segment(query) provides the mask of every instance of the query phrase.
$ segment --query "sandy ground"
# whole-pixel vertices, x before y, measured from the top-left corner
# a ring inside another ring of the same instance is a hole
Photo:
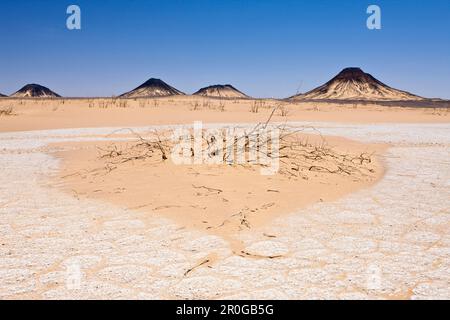
[[[450,109],[383,107],[375,105],[363,105],[359,104],[341,105],[326,103],[290,103],[271,100],[230,100],[210,99],[193,96],[184,96],[155,99],[129,99],[125,100],[111,99],[64,99],[60,100],[12,99],[4,98],[0,99],[0,132],[69,128],[81,128],[123,126],[138,126],[172,124],[190,124],[194,121],[201,120],[205,122],[224,123],[246,122],[251,123],[266,120],[274,106],[280,106],[272,121],[313,121],[353,123],[450,123]],[[1,116],[1,110],[9,110],[9,116]]]
[[[174,298],[325,299],[404,298],[409,299],[450,298],[450,160],[450,130],[447,113],[424,110],[402,112],[392,109],[377,119],[376,112],[349,108],[333,121],[346,122],[395,122],[379,124],[310,123],[324,134],[345,137],[367,143],[383,143],[392,146],[384,153],[385,175],[378,183],[331,202],[320,202],[278,217],[269,224],[236,232],[230,236],[240,242],[245,253],[235,253],[223,237],[196,229],[185,228],[168,216],[149,216],[145,211],[133,210],[97,199],[77,197],[55,187],[51,177],[58,174],[62,162],[50,154],[55,143],[101,141],[113,128],[56,130],[27,132],[4,132],[0,137],[0,298],[37,298],[41,299],[80,298],[117,299],[121,298],[154,299]],[[34,128],[64,127],[77,124],[82,126],[107,124],[113,126],[117,123],[110,117],[123,117],[122,111],[114,111],[105,118],[93,119],[93,115],[105,110],[76,110],[50,117],[45,113],[24,106],[17,109],[18,116],[4,116],[0,121],[1,131],[17,131]],[[267,115],[250,113],[246,107],[246,111],[204,111],[204,118],[216,122],[226,122],[227,117],[242,116],[241,121],[265,119]],[[174,110],[151,120],[156,124],[165,122],[171,116],[183,123],[195,118],[197,110],[188,110],[184,113]],[[334,117],[338,111],[312,111],[298,111],[297,116],[283,117],[290,121],[316,114],[316,121]],[[137,114],[129,116],[121,126],[141,123]],[[440,124],[399,124],[395,119],[414,122],[444,122]],[[291,122],[298,126],[306,124]]]
[[[55,186],[80,199],[94,199],[105,200],[131,210],[144,211],[149,219],[156,217],[167,217],[173,220],[182,228],[195,229],[220,237],[228,242],[233,252],[240,254],[244,251],[243,244],[235,239],[234,234],[245,229],[257,228],[271,223],[273,218],[318,202],[334,201],[342,196],[374,184],[384,173],[380,158],[386,145],[364,144],[341,138],[301,134],[297,133],[290,136],[285,145],[295,142],[301,143],[297,150],[313,152],[308,157],[321,159],[307,161],[303,158],[298,162],[303,166],[299,168],[293,165],[293,160],[282,164],[278,174],[270,175],[262,175],[258,165],[197,164],[183,165],[174,164],[171,157],[162,162],[160,151],[143,159],[134,159],[142,154],[143,150],[134,147],[140,142],[136,137],[121,135],[122,139],[127,138],[132,141],[113,141],[114,136],[107,136],[112,141],[104,142],[65,143],[53,144],[49,148],[57,151],[50,154],[62,160],[59,176],[55,180]],[[336,155],[344,155],[348,160],[342,164],[351,166],[342,171],[334,174],[340,164],[336,164]],[[282,153],[293,157],[296,152],[291,150]],[[311,165],[320,166],[319,170],[310,170]],[[118,157],[117,152],[125,154]],[[140,137],[146,137],[144,132]],[[150,149],[147,145],[144,150]],[[114,155],[111,159],[111,151]]]

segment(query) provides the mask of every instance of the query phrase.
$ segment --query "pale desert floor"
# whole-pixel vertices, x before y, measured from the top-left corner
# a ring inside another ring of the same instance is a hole
[[[114,129],[81,129],[4,133],[0,135],[0,297],[53,299],[68,298],[133,298],[144,299],[185,298],[325,299],[404,298],[421,299],[450,297],[450,128],[448,124],[383,124],[361,125],[313,123],[324,134],[341,136],[367,142],[388,143],[392,145],[384,154],[386,173],[377,184],[333,202],[316,204],[277,219],[269,225],[235,234],[251,255],[242,257],[233,253],[226,241],[220,237],[193,230],[182,229],[168,218],[149,218],[144,214],[95,200],[78,199],[54,188],[48,187],[50,175],[57,171],[59,163],[55,158],[46,154],[48,144],[66,141],[83,141],[95,139],[94,135],[109,133]],[[68,289],[66,285],[69,267],[74,265],[80,267],[83,274],[79,288]],[[213,256],[214,263],[199,265]]]

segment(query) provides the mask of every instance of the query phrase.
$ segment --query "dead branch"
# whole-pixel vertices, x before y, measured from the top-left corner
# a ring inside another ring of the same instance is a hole
[[[209,192],[213,192],[219,194],[223,192],[223,190],[219,189],[212,188],[205,186],[196,186],[192,184],[192,187],[196,189],[205,189]]]
[[[184,276],[186,276],[195,269],[210,262],[210,259],[207,259],[205,260],[191,268],[187,270],[184,274]]]

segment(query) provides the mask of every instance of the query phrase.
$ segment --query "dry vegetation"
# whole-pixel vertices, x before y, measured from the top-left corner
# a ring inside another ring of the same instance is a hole
[[[265,103],[264,101],[260,101],[256,100],[256,102],[255,100],[251,106],[250,111],[250,112],[254,113],[258,113],[260,109],[264,107]]]
[[[88,107],[91,108],[107,109],[112,108],[130,108],[134,106],[137,106],[141,108],[154,107],[156,108],[159,107],[159,103],[157,99],[136,99],[138,98],[130,99],[125,99],[117,97],[111,97],[113,98],[95,99],[88,99]]]
[[[432,108],[431,111],[426,112],[430,114],[432,115],[441,116],[447,116],[450,112],[450,108]]]
[[[284,117],[285,117],[289,116],[291,108],[292,103],[289,103],[282,101],[277,102],[275,106],[271,103],[272,104],[267,104],[266,101],[262,100],[255,100],[257,101],[253,101],[252,105],[250,107],[250,112],[253,113],[258,113],[263,109],[276,109],[278,112],[279,116]]]
[[[287,117],[288,116],[290,111],[288,106],[286,105],[281,105],[279,106],[280,116],[285,117]]]
[[[165,215],[176,220],[182,225],[202,229],[225,237],[232,232],[255,228],[276,216],[318,201],[328,201],[376,181],[382,169],[375,157],[361,144],[332,137],[326,138],[319,134],[310,135],[311,127],[290,127],[286,124],[271,123],[281,112],[279,108],[273,108],[267,120],[254,126],[218,127],[213,130],[203,130],[193,127],[177,127],[178,133],[175,138],[172,130],[162,129],[139,133],[131,129],[120,129],[111,134],[119,139],[109,141],[77,146],[62,157],[68,161],[61,177],[66,189],[78,197],[89,197],[108,200],[131,209],[138,209],[157,215]],[[174,148],[179,141],[184,144],[183,150]],[[193,103],[202,108],[201,101],[193,99]],[[181,162],[173,156],[184,154]],[[164,190],[174,190],[178,196],[173,198],[173,193]],[[273,131],[278,139],[272,140]],[[375,146],[371,146],[372,150],[380,150]]]
[[[226,105],[225,101],[219,99],[218,101],[208,99],[205,99],[201,100],[197,100],[190,102],[190,110],[192,111],[207,110],[214,110],[222,112],[226,111]]]
[[[311,185],[315,191],[322,183],[324,188],[335,188],[334,183],[365,183],[375,181],[379,168],[373,159],[373,154],[365,152],[342,152],[330,146],[320,134],[313,136],[302,134],[307,128],[292,128],[285,125],[270,126],[279,130],[279,153],[274,149],[269,137],[262,132],[269,127],[269,120],[247,129],[244,134],[235,136],[230,141],[222,138],[226,136],[221,129],[214,132],[205,130],[199,131],[201,136],[201,157],[206,160],[198,167],[194,165],[197,154],[193,143],[187,153],[187,157],[191,160],[186,166],[175,166],[180,169],[173,172],[172,153],[174,143],[171,131],[154,131],[141,135],[127,128],[115,133],[131,133],[135,139],[129,142],[113,142],[96,147],[98,159],[93,159],[93,165],[79,167],[75,170],[69,170],[62,178],[80,177],[79,183],[83,184],[79,194],[92,194],[118,192],[129,192],[136,198],[123,198],[129,208],[144,208],[148,206],[151,212],[165,212],[170,215],[170,208],[175,216],[180,212],[192,216],[192,221],[185,222],[226,236],[227,232],[250,229],[257,225],[256,219],[265,219],[266,215],[257,216],[257,212],[276,212],[279,205],[276,199],[285,200],[287,190],[278,183],[270,183],[263,189],[251,189],[255,194],[251,205],[232,192],[221,175],[229,176],[232,168],[240,180],[244,171],[250,176],[259,175],[259,169],[267,169],[275,163],[279,163],[275,176],[267,177],[265,181],[289,181],[289,188],[306,188]],[[163,195],[156,195],[151,201],[135,183],[144,184],[148,180],[168,186],[172,182],[175,186],[180,181],[185,188],[182,194],[183,200],[169,200]],[[139,180],[131,185],[115,183],[116,179],[122,180],[124,175],[127,177],[134,176]],[[180,176],[171,182],[165,181],[168,172],[194,176],[191,181],[187,176]],[[194,138],[193,129],[187,129],[185,137],[192,142]],[[208,159],[221,159],[208,169]],[[152,179],[138,178],[142,172],[146,172]],[[198,199],[195,206],[188,206],[193,199]],[[217,176],[213,179],[204,179],[210,175]],[[219,139],[224,139],[222,144],[215,144]],[[261,157],[270,161],[258,161]],[[220,208],[206,211],[207,208]],[[328,184],[334,181],[332,187]]]
[[[350,176],[357,179],[375,174],[371,166],[373,153],[345,154],[337,152],[324,141],[320,144],[309,143],[307,139],[302,139],[285,128],[280,141],[280,153],[278,157],[280,162],[280,169],[279,173],[291,177],[309,179],[307,173],[308,171],[332,174],[340,174]],[[110,171],[116,169],[118,165],[129,162],[138,161],[152,161],[156,163],[165,161],[170,158],[170,151],[173,145],[169,138],[160,133],[156,133],[145,138],[137,135],[137,142],[121,149],[115,143],[106,149],[100,149],[100,158],[107,159],[105,170]],[[230,156],[229,149],[238,152],[238,140],[243,139],[245,148],[244,152],[248,155],[251,142],[259,138],[257,133],[252,133],[238,138],[234,142],[228,143],[221,152],[225,165],[237,165],[245,167],[266,165],[246,157],[245,163],[238,163],[229,159],[238,159],[236,155]],[[204,143],[202,153],[213,159],[219,152],[210,141],[215,138],[203,135]],[[261,142],[256,146],[257,154],[273,160],[277,158],[269,151],[263,151],[265,142]],[[191,149],[191,158],[195,157],[194,149]]]
[[[220,134],[215,135],[202,130],[202,155],[208,159],[219,157],[224,165],[236,165],[249,168],[257,166],[266,167],[276,159],[280,164],[279,174],[294,178],[309,179],[308,172],[318,172],[328,174],[336,174],[348,176],[356,180],[371,176],[375,173],[371,153],[348,154],[339,152],[330,147],[321,135],[321,143],[310,143],[306,137],[298,134],[308,128],[294,128],[284,125],[273,126],[269,127],[270,120],[277,109],[273,109],[270,117],[265,123],[261,123],[239,135],[233,137],[233,141],[226,141],[226,129],[220,130]],[[144,137],[127,128],[136,137],[136,141],[124,147],[118,147],[117,144],[112,144],[105,149],[99,149],[100,158],[106,160],[104,169],[109,172],[115,169],[121,164],[136,161],[145,161],[153,163],[159,163],[169,160],[174,143],[171,138],[171,133],[154,131]],[[262,131],[269,128],[277,129],[279,133],[279,152],[274,152],[271,137]],[[189,154],[193,160],[196,155],[192,146]],[[189,139],[193,142],[194,138],[193,131],[189,131]],[[223,140],[221,144],[216,143],[219,138]],[[257,159],[252,154],[251,150],[255,151]],[[243,163],[236,159],[245,159]],[[265,161],[256,161],[259,159],[265,159]]]
[[[0,116],[11,116],[16,115],[13,108],[14,107],[8,106],[4,107],[0,107]]]

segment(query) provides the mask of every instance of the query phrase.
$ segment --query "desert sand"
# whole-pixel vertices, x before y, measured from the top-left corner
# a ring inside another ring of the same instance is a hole
[[[180,96],[155,99],[0,99],[0,206],[0,298],[71,299],[208,299],[220,298],[227,299],[410,299],[449,298],[450,206],[449,201],[450,161],[450,113],[444,108],[405,108],[374,105],[219,99]],[[359,156],[370,153],[371,162],[354,163],[363,174],[340,174],[307,170],[293,178],[282,174],[264,177],[248,166],[179,166],[153,159],[127,161],[111,171],[105,169],[109,162],[123,158],[102,158],[110,149],[128,150],[137,140],[123,128],[129,128],[143,136],[149,132],[169,130],[167,126],[201,121],[212,127],[252,124],[266,120],[274,106],[279,107],[271,121],[303,129],[299,137],[313,150],[325,140],[332,153]]]
[[[384,172],[380,157],[385,148],[384,145],[358,143],[347,139],[300,134],[296,134],[295,139],[304,143],[301,148],[322,159],[305,161],[304,167],[297,170],[290,161],[288,165],[283,165],[279,173],[274,175],[261,175],[258,166],[246,165],[176,165],[169,159],[162,161],[159,154],[141,158],[142,150],[136,150],[135,145],[139,143],[135,137],[121,136],[132,140],[127,142],[113,141],[104,142],[68,143],[52,145],[57,150],[56,157],[61,160],[61,170],[55,183],[69,194],[82,198],[105,200],[131,210],[138,210],[147,213],[148,217],[169,217],[183,228],[193,228],[225,239],[236,254],[243,253],[242,243],[229,236],[245,229],[257,228],[269,224],[276,217],[318,202],[332,201],[352,192],[370,186],[380,179]],[[354,160],[345,162],[336,161],[334,157],[339,154]],[[334,172],[341,162],[349,172]],[[290,151],[285,154],[294,154]]]
[[[252,123],[265,121],[274,107],[282,106],[273,117],[273,122],[298,121],[317,121],[347,123],[448,123],[450,119],[450,113],[449,108],[423,108],[387,107],[371,104],[364,105],[360,103],[345,104],[295,101],[288,102],[273,100],[227,99],[216,99],[191,96],[174,96],[170,97],[149,99],[41,99],[17,99],[1,98],[0,103],[0,110],[9,110],[10,116],[0,117],[0,132],[71,128],[138,126],[172,124],[191,124],[195,121],[202,121],[212,123]]]

